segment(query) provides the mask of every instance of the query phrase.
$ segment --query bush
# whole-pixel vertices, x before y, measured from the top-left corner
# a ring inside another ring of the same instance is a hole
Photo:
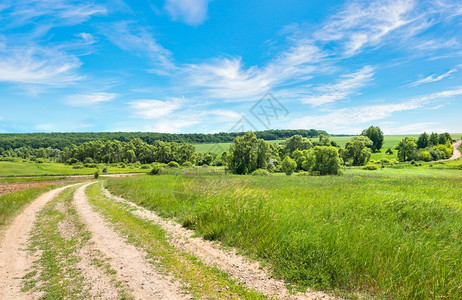
[[[299,171],[301,172],[297,173],[297,176],[309,176],[310,174],[309,173],[304,171]]]
[[[43,163],[46,161],[42,158],[38,158],[38,160],[37,158],[35,162],[38,163]]]
[[[82,169],[85,168],[81,165],[75,165],[74,164],[73,169]]]
[[[91,163],[88,163],[84,164],[84,167],[89,168],[96,168],[99,166],[97,164]]]
[[[149,173],[151,175],[157,175],[161,173],[163,169],[161,166],[157,165],[155,165],[151,170]]]
[[[97,179],[98,179],[98,178],[100,174],[99,170],[95,172],[94,173],[94,178]]]
[[[141,169],[148,169],[151,167],[148,165],[143,165],[142,164]]]
[[[377,165],[373,165],[369,164],[370,165],[366,165],[361,168],[361,169],[366,170],[378,170],[378,166]]]
[[[392,155],[393,154],[393,150],[390,148],[388,148],[385,153],[389,155]]]
[[[297,166],[296,162],[288,156],[284,158],[284,159],[282,162],[282,171],[287,175],[292,175],[295,170]]]
[[[182,167],[191,167],[194,165],[189,161],[185,161],[182,165]]]
[[[102,173],[105,174],[108,172],[108,168],[106,167],[105,166],[102,170]]]
[[[166,165],[170,168],[178,168],[179,166],[179,164],[175,161],[171,161]]]
[[[71,158],[67,160],[66,163],[67,164],[71,165],[74,164],[78,163],[78,160],[75,158]]]
[[[252,176],[269,176],[270,174],[267,170],[263,169],[262,170],[261,168],[256,170],[251,173]]]
[[[83,163],[86,164],[90,164],[94,162],[92,158],[88,157],[84,159]]]

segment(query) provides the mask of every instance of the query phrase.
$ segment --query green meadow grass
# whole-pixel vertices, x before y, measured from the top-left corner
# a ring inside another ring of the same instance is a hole
[[[397,299],[447,298],[459,300],[462,296],[462,205],[462,171],[437,169],[433,170],[429,167],[418,171],[393,169],[367,171],[358,169],[345,171],[347,176],[322,177],[300,176],[280,176],[258,177],[254,176],[166,175],[108,179],[106,185],[109,190],[166,217],[173,217],[207,239],[222,241],[266,262],[274,268],[275,275],[301,288],[310,287],[326,290],[339,290],[343,292],[358,292],[366,295]]]
[[[57,187],[57,185],[51,185],[46,187],[36,188],[32,188],[25,190],[11,193],[0,196],[0,231],[2,231],[3,227],[17,215],[24,207],[43,193]]]
[[[23,162],[18,162],[0,161],[0,176],[11,176],[52,175],[89,175],[95,172],[96,168],[90,168],[74,169],[73,166],[68,165],[60,163],[45,163]],[[126,168],[122,168],[109,166],[107,168],[109,174],[114,173],[125,173],[145,172],[147,171],[139,168],[135,168],[128,166]]]

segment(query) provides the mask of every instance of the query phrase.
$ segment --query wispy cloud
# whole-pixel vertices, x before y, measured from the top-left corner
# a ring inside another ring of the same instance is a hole
[[[378,45],[389,34],[413,21],[413,16],[410,15],[416,3],[411,0],[387,0],[385,1],[356,1],[348,3],[345,8],[330,19],[321,30],[319,30],[314,34],[314,38],[319,41],[328,42],[336,41],[341,43],[344,50],[344,54],[348,56],[355,55],[364,48]]]
[[[84,94],[78,95],[72,95],[68,97],[67,104],[74,106],[88,106],[104,102],[108,102],[112,100],[116,97],[118,96],[116,95],[118,94],[101,92],[101,93]]]
[[[443,91],[396,103],[371,105],[338,109],[323,115],[308,116],[292,120],[290,123],[290,128],[322,128],[328,130],[340,132],[349,128],[354,125],[369,123],[374,121],[381,120],[388,118],[397,112],[409,111],[421,108],[426,105],[436,100],[462,95],[462,88],[458,88],[458,89]]]
[[[183,22],[189,25],[196,26],[201,24],[207,19],[207,15],[208,5],[211,0],[166,0],[165,8],[173,20]]]
[[[81,38],[84,41],[86,45],[94,44],[97,40],[94,35],[90,34],[92,33],[81,32],[81,33],[76,34],[76,36]]]
[[[35,84],[54,86],[60,86],[69,84],[84,78],[76,74],[76,70],[80,67],[81,63],[76,57],[54,49],[46,48],[35,46],[25,46],[23,47],[11,47],[7,50],[0,47],[0,81],[5,82]]]
[[[179,98],[175,98],[169,101],[164,101],[152,99],[147,99],[137,100],[129,102],[130,107],[134,110],[134,114],[139,117],[146,119],[156,119],[170,115],[173,112],[182,108],[185,99]]]
[[[301,102],[306,104],[310,104],[313,106],[317,106],[345,99],[349,96],[355,94],[361,88],[368,84],[372,79],[374,74],[372,66],[364,66],[360,71],[350,74],[342,75],[340,80],[334,84],[328,84],[319,86],[314,88],[314,89],[318,94],[311,96],[301,98]]]
[[[437,76],[435,75],[437,74],[433,74],[429,76],[418,80],[408,85],[411,87],[414,87],[422,84],[440,81],[441,80],[449,76],[453,73],[457,72],[457,69],[451,69],[451,70],[441,75]]]
[[[165,75],[170,71],[176,67],[171,61],[171,53],[163,47],[155,40],[147,27],[137,25],[135,22],[129,22],[123,21],[121,22],[114,23],[107,27],[102,28],[103,33],[105,34],[110,41],[121,49],[127,51],[131,51],[141,56],[148,57],[158,68],[152,71]]]

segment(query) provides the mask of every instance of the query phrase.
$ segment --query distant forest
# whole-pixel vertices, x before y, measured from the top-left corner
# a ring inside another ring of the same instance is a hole
[[[128,142],[136,138],[140,139],[148,144],[152,144],[156,141],[197,144],[202,143],[217,143],[232,142],[235,137],[244,135],[244,132],[217,133],[211,134],[194,133],[192,134],[178,134],[139,132],[80,132],[76,133],[22,133],[0,134],[0,148],[6,149],[14,149],[22,147],[41,148],[50,148],[62,150],[66,147],[73,145],[77,146],[90,141],[100,141],[117,140],[123,142]],[[266,140],[271,140],[286,139],[296,135],[308,138],[318,137],[321,134],[328,136],[327,131],[314,129],[306,130],[301,129],[297,130],[274,130],[256,131],[255,135],[259,138]]]

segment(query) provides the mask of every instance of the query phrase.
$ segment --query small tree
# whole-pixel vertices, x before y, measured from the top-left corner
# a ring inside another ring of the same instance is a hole
[[[235,137],[234,143],[230,147],[230,156],[227,160],[229,169],[233,171],[236,174],[248,174],[260,168],[265,169],[267,168],[267,162],[270,152],[269,144],[262,139],[257,139],[256,135],[252,132],[248,132],[243,136]]]
[[[372,151],[375,152],[380,151],[383,145],[384,138],[382,130],[377,126],[371,126],[367,129],[363,130],[363,131],[361,135],[366,136],[371,140],[373,144],[371,146]]]
[[[354,166],[362,166],[366,165],[369,160],[371,156],[371,149],[367,148],[372,146],[373,142],[366,136],[358,136],[353,138],[346,143],[345,149],[341,149],[341,156],[346,164],[348,160]]]
[[[416,144],[418,149],[423,149],[429,146],[429,136],[428,134],[424,132],[424,133],[420,135],[418,139]]]
[[[293,159],[288,156],[284,158],[284,159],[282,162],[282,171],[288,175],[292,175],[295,170],[297,166],[297,164]]]
[[[338,149],[332,146],[317,146],[313,149],[313,153],[315,158],[315,162],[312,171],[317,172],[321,175],[336,175],[340,174],[341,166],[341,160],[339,156]]]
[[[398,151],[398,159],[401,161],[407,161],[412,160],[415,156],[416,151],[417,149],[417,145],[414,138],[410,137],[405,137],[405,138],[401,140],[399,144],[395,147]]]

